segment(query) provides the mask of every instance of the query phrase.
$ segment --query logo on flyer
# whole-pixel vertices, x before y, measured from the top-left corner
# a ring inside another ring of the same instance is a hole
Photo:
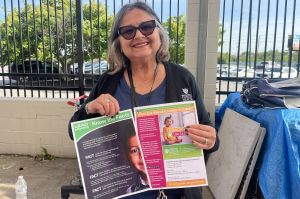
[[[189,94],[189,92],[187,88],[183,88],[182,91],[183,92],[182,96],[182,100],[185,101],[191,101],[192,100],[192,96],[193,95]]]

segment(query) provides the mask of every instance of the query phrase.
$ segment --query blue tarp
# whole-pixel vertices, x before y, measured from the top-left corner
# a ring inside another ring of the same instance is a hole
[[[216,110],[216,128],[219,129],[226,108],[229,108],[260,123],[262,127],[266,128],[266,133],[257,164],[259,171],[259,184],[265,198],[268,199],[300,199],[300,157],[299,153],[300,147],[300,109],[283,109],[253,108],[243,102],[242,101],[239,93],[233,93],[228,96],[226,100],[219,109]]]

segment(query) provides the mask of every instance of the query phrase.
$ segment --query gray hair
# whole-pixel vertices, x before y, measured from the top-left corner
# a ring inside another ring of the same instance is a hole
[[[159,63],[163,61],[168,61],[170,57],[169,48],[169,36],[165,31],[158,17],[152,8],[145,3],[141,2],[136,2],[131,4],[127,4],[122,7],[115,17],[112,25],[110,37],[109,41],[108,60],[109,65],[112,73],[120,71],[124,67],[128,67],[130,64],[130,60],[122,53],[119,39],[118,30],[121,24],[123,17],[130,11],[134,9],[139,9],[144,11],[149,15],[154,17],[157,23],[159,29],[159,33],[161,42],[161,45],[156,55],[156,62]]]

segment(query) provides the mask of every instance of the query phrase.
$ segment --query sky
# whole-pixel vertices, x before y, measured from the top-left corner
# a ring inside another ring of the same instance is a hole
[[[287,50],[287,37],[292,34],[293,20],[293,8],[295,7],[294,35],[300,35],[300,0],[296,0],[296,5],[294,5],[294,0],[286,0],[287,6],[285,32],[283,32],[284,28],[284,16],[285,0],[270,0],[268,30],[266,33],[268,8],[268,0],[261,0],[258,32],[258,36],[256,36],[258,19],[258,6],[259,0],[252,0],[252,17],[250,21],[251,27],[251,41],[252,53],[255,47],[256,38],[258,38],[258,51],[264,50],[265,42],[267,45],[267,50],[273,49],[275,43],[275,49],[281,50],[283,45],[285,50]],[[228,52],[229,50],[230,30],[231,20],[232,2],[234,2],[232,29],[232,36],[231,53],[237,53],[239,37],[241,36],[240,43],[241,51],[245,51],[247,47],[247,43],[250,7],[250,1],[248,0],[221,0],[220,11],[220,18],[219,23],[222,24],[223,18],[222,19],[224,2],[225,1],[224,30],[225,30],[223,52]],[[243,1],[241,34],[239,34],[241,11],[241,4]],[[278,12],[277,27],[275,22],[276,16],[276,5],[278,1]],[[275,27],[277,28],[275,37]],[[267,34],[267,40],[265,39]],[[283,43],[283,38],[284,40],[284,46]]]
[[[144,1],[152,7],[153,6],[155,11],[162,20],[165,21],[169,18],[170,14],[170,6],[171,8],[171,16],[177,16],[177,12],[179,12],[179,15],[185,15],[186,11],[186,0],[146,0]],[[134,0],[99,0],[99,2],[101,2],[105,5],[107,1],[107,4],[111,13],[116,12],[120,9],[122,1],[123,1],[123,4],[130,3],[128,2],[133,2]],[[4,5],[6,5],[7,11],[11,11],[11,6],[12,4],[14,8],[18,8],[18,0],[0,0],[0,19],[3,20],[4,18]],[[38,7],[40,0],[33,0],[27,0],[27,4],[32,4],[33,1],[34,1],[34,5]],[[20,4],[20,7],[23,8],[25,3],[24,4],[25,0],[19,0]],[[89,4],[89,0],[82,0],[83,4]],[[68,0],[64,0],[68,2],[70,1]],[[55,1],[53,0],[48,0],[51,1]],[[162,10],[162,15],[161,13]]]

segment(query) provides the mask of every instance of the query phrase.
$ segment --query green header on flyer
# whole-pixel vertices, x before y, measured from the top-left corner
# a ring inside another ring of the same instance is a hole
[[[165,160],[176,159],[189,158],[202,156],[203,155],[203,151],[192,144],[180,144],[176,145],[163,145],[163,155]]]
[[[125,110],[127,111],[123,111],[119,112],[119,114],[113,117],[108,116],[104,116],[86,120],[76,122],[72,123],[72,128],[74,136],[76,140],[77,141],[84,136],[90,132],[94,130],[108,125],[116,122],[121,121],[132,118],[131,110]]]
[[[182,103],[177,103],[173,105],[165,105],[152,107],[144,108],[138,108],[136,111],[140,113],[145,112],[154,111],[169,110],[167,111],[175,109],[177,110],[179,109],[194,108],[194,101],[192,102],[184,102],[181,104]]]

